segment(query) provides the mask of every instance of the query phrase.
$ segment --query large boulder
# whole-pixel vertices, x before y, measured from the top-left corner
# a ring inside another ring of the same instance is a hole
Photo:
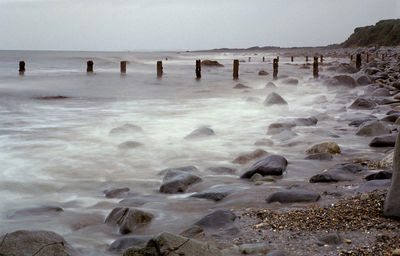
[[[399,175],[400,169],[400,132],[397,136],[393,161],[393,175],[390,187],[388,192],[386,198],[384,206],[384,215],[390,217],[394,217],[399,218],[400,216],[400,173]]]
[[[297,118],[293,120],[296,125],[299,126],[313,126],[317,124],[318,120],[316,117],[309,117],[307,118]]]
[[[215,133],[211,128],[207,127],[201,127],[195,130],[185,137],[185,139],[193,139],[202,138],[212,136],[216,135],[215,134]]]
[[[181,193],[186,192],[186,191],[190,185],[197,183],[202,181],[203,180],[199,177],[195,175],[188,173],[184,171],[174,170],[169,170],[165,175],[162,183],[159,190],[162,193],[172,194],[175,193]]]
[[[263,176],[271,175],[275,176],[279,176],[283,174],[283,173],[286,169],[288,163],[286,159],[282,156],[278,155],[270,155],[258,161],[249,168],[241,177],[243,179],[249,179],[256,173],[258,173]]]
[[[0,255],[9,256],[23,256],[27,255],[48,256],[74,256],[78,254],[72,246],[61,236],[53,232],[49,231],[32,231],[20,230],[11,233],[3,234],[0,238]]]
[[[338,85],[350,87],[354,87],[358,84],[357,83],[353,77],[346,75],[338,75],[333,77],[333,85]]]
[[[360,126],[356,133],[356,135],[361,136],[377,136],[385,134],[389,134],[391,131],[391,129],[381,122],[379,121],[370,121],[365,123]]]
[[[193,197],[198,198],[207,199],[215,201],[219,201],[221,200],[230,194],[238,190],[238,187],[234,186],[227,185],[223,186],[219,186],[213,187],[209,189],[205,190],[201,192],[196,193],[190,196]]]
[[[217,209],[203,217],[193,224],[202,228],[211,229],[216,229],[228,226],[231,226],[235,220],[237,216],[231,211],[226,209]]]
[[[256,159],[258,159],[269,154],[269,153],[262,149],[257,149],[251,152],[240,155],[233,160],[232,162],[234,163],[241,164],[245,164],[250,161]]]
[[[360,85],[367,85],[372,83],[371,79],[367,76],[363,75],[364,76],[360,76],[357,80],[357,83]]]
[[[278,105],[287,105],[288,103],[278,94],[274,92],[273,92],[269,94],[265,100],[264,103],[265,106]]]
[[[336,70],[337,73],[351,73],[351,74],[359,72],[358,71],[358,69],[351,65],[347,63],[343,63],[339,64],[339,65]]]
[[[143,211],[131,208],[125,208],[119,207],[113,209],[110,214],[106,217],[105,223],[112,225],[118,225],[120,234],[127,234],[133,232],[137,229],[145,225],[150,223],[153,218],[152,214],[144,212]]]
[[[126,249],[134,247],[137,248],[141,248],[145,247],[147,243],[152,237],[153,236],[147,235],[130,235],[132,236],[127,236],[119,238],[112,243],[109,247],[108,250],[112,252],[119,253],[123,253]]]
[[[360,97],[359,97],[351,104],[349,108],[354,109],[368,109],[366,110],[374,109],[377,105],[375,101],[371,99]]]
[[[375,137],[369,144],[370,147],[394,147],[395,145],[397,134],[391,134],[387,135],[383,135]]]
[[[366,170],[362,165],[356,164],[344,163],[346,164],[339,164],[332,167],[327,170],[326,170],[319,174],[312,176],[309,181],[311,183],[330,182],[347,181],[351,181],[354,179],[354,175],[358,173],[362,172]]]
[[[340,149],[339,145],[334,142],[325,142],[318,144],[314,145],[308,149],[307,148],[306,153],[311,154],[324,153],[337,154],[341,153],[341,149]]]
[[[365,177],[366,180],[368,181],[372,180],[376,180],[391,179],[392,177],[392,172],[384,171],[378,171],[380,172],[373,173]]]
[[[286,190],[275,192],[270,195],[266,198],[266,202],[269,203],[276,202],[285,203],[306,202],[315,202],[319,200],[320,198],[320,194],[313,191],[306,190],[302,189],[288,189],[290,190]]]

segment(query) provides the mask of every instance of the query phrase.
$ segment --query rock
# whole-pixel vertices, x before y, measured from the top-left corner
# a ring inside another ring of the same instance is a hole
[[[313,126],[317,124],[318,120],[316,117],[309,117],[307,118],[298,118],[294,119],[294,123],[298,126]]]
[[[269,153],[264,150],[260,149],[256,149],[255,151],[241,155],[236,158],[232,161],[233,163],[244,164],[252,160],[260,158],[268,154]]]
[[[10,233],[4,234],[0,239],[0,255],[9,256],[25,256],[23,255],[51,256],[55,255],[60,256],[74,256],[79,254],[75,250],[69,243],[65,241],[63,237],[53,232],[49,231],[32,231],[20,230]]]
[[[376,68],[372,67],[373,68],[367,68],[365,71],[366,74],[370,75],[370,76],[375,74],[379,72],[380,70]]]
[[[197,167],[193,166],[183,166],[181,167],[177,167],[164,169],[159,172],[158,175],[164,175],[169,171],[175,171],[192,172],[197,172],[199,171]]]
[[[278,94],[274,92],[273,92],[269,94],[265,100],[264,103],[265,106],[278,105],[287,105],[288,103]]]
[[[372,83],[371,79],[367,76],[363,75],[364,76],[360,76],[357,80],[357,83],[360,85],[368,85]]]
[[[139,249],[129,249],[125,251],[124,256],[163,256],[161,255],[170,256],[222,256],[222,252],[208,244],[192,239],[177,235],[165,232],[163,232],[150,240],[147,244],[145,248]]]
[[[263,176],[271,175],[276,176],[280,176],[286,169],[288,163],[286,159],[282,156],[278,155],[271,155],[266,157],[265,157],[254,164],[241,176],[242,179],[246,178],[247,179],[251,178],[255,173],[258,173]]]
[[[335,233],[333,234],[329,234],[322,237],[318,238],[317,244],[321,246],[326,245],[338,245],[344,242],[343,241],[343,240],[339,234]]]
[[[338,85],[351,87],[355,87],[357,84],[357,82],[351,77],[347,75],[338,75],[333,77],[334,80],[334,84],[332,85]]]
[[[257,146],[269,146],[269,147],[274,145],[274,143],[271,139],[267,139],[263,138],[265,139],[261,139],[255,142],[254,145]]]
[[[239,252],[242,254],[248,255],[251,254],[265,254],[269,252],[270,251],[269,246],[265,243],[259,243],[255,244],[243,244],[239,245]]]
[[[235,89],[246,89],[251,88],[251,87],[244,85],[240,83],[238,84],[237,84],[232,88]]]
[[[341,63],[336,70],[337,73],[357,73],[358,71],[355,67],[347,63]]]
[[[318,144],[314,145],[310,148],[305,151],[309,154],[325,153],[336,154],[340,154],[341,152],[341,150],[339,146],[334,142],[325,142]]]
[[[366,117],[361,117],[353,119],[352,120],[349,124],[349,126],[353,126],[358,127],[364,123],[369,121],[373,121],[378,119],[374,116],[368,116]]]
[[[376,102],[370,99],[359,97],[351,104],[349,108],[354,109],[373,109],[377,106]]]
[[[105,223],[112,225],[118,225],[120,234],[127,234],[133,232],[137,229],[151,222],[153,215],[149,213],[143,212],[143,211],[131,208],[125,208],[119,207],[113,209],[110,214],[106,217]]]
[[[224,186],[219,186],[213,187],[209,189],[191,195],[191,197],[199,198],[208,199],[216,201],[220,201],[221,200],[230,194],[238,190],[238,187],[226,185]]]
[[[107,199],[108,198],[121,198],[125,197],[130,190],[128,187],[123,187],[125,188],[116,188],[110,189],[103,191]]]
[[[191,139],[202,138],[212,136],[216,135],[215,134],[215,132],[210,128],[206,127],[202,127],[195,130],[184,138],[187,139]]]
[[[12,211],[11,211],[7,214],[7,218],[9,219],[20,218],[36,216],[53,216],[58,215],[63,212],[62,208],[58,206],[46,205],[48,206],[39,206],[24,208]]]
[[[267,89],[276,88],[278,87],[272,82],[268,82],[265,87],[266,89],[269,88]]]
[[[365,168],[358,164],[352,164],[347,163],[343,164],[338,164],[319,174],[312,176],[309,181],[310,183],[329,182],[348,181],[352,181],[354,178],[354,174],[356,174],[365,171]]]
[[[385,179],[383,180],[372,180],[368,181],[357,188],[357,191],[360,192],[368,192],[376,190],[385,190],[389,188],[391,183],[391,180]]]
[[[121,149],[126,150],[136,148],[142,146],[143,146],[143,144],[139,142],[131,141],[128,141],[124,142],[118,145],[118,148]]]
[[[222,167],[210,167],[205,170],[211,172],[218,174],[235,174],[237,170],[233,168],[228,167],[224,167],[220,166]]]
[[[226,228],[221,229],[216,232],[212,233],[211,236],[217,238],[227,238],[236,236],[240,233],[240,229],[237,227],[232,225]]]
[[[374,90],[372,94],[372,96],[377,97],[386,97],[391,96],[390,91],[388,89],[384,88],[379,88],[375,90]]]
[[[237,216],[231,211],[226,209],[217,209],[203,217],[193,224],[203,228],[216,229],[228,226],[228,225],[232,225]]]
[[[393,163],[393,176],[391,184],[385,200],[384,209],[384,215],[388,217],[394,217],[399,218],[400,216],[400,174],[399,176],[400,168],[400,132],[397,136],[395,147]]]
[[[400,116],[400,113],[392,113],[381,119],[381,121],[389,122],[393,122],[392,123],[396,121]]]
[[[252,180],[250,181],[256,182],[254,183],[261,182],[260,185],[263,184],[264,180],[266,182],[275,182],[276,180],[272,177],[265,177],[258,173],[255,173],[250,179]],[[256,185],[258,185],[257,183]]]
[[[147,235],[130,235],[132,236],[128,236],[120,238],[119,238],[112,243],[109,247],[108,250],[112,252],[118,253],[122,253],[123,252],[127,249],[133,247],[137,248],[141,248],[145,247],[147,243],[152,237],[153,236]]]
[[[392,173],[387,171],[381,171],[374,173],[367,176],[365,178],[367,181],[374,180],[391,179],[392,177]]]
[[[287,252],[283,251],[276,250],[274,251],[269,252],[271,253],[266,254],[266,256],[290,256]]]
[[[293,122],[282,123],[284,122],[280,123],[273,123],[269,125],[268,129],[267,134],[270,135],[278,134],[284,131],[289,130],[289,131],[294,127],[297,125]]]
[[[268,72],[264,70],[260,70],[258,73],[259,76],[267,76],[269,73]]]
[[[306,202],[315,202],[319,200],[320,199],[320,195],[319,194],[315,192],[302,189],[289,189],[291,190],[286,190],[280,191],[273,193],[266,198],[266,202],[269,203],[276,202],[285,203]]]
[[[384,135],[375,137],[369,144],[369,146],[374,147],[394,147],[397,135],[398,134],[391,134],[389,135]]]
[[[162,193],[172,194],[173,193],[181,193],[185,192],[190,185],[203,181],[202,180],[201,178],[197,176],[183,171],[175,170],[169,170],[165,175],[163,179],[163,181],[159,190]]]
[[[394,152],[392,152],[390,153],[381,160],[378,163],[378,167],[381,168],[388,168],[393,166],[393,162]]]
[[[399,256],[400,254],[400,249],[396,249],[394,250],[393,250],[391,255],[394,256]]]
[[[198,226],[194,225],[181,233],[180,235],[188,238],[192,238],[196,239],[197,238],[201,238],[205,236],[204,229]]]
[[[379,121],[368,121],[370,122],[363,123],[359,128],[356,133],[356,135],[361,136],[377,136],[391,133],[391,129]]]
[[[122,126],[114,128],[110,131],[110,135],[126,134],[133,133],[141,132],[142,130],[142,128],[136,125],[131,124],[127,123]]]
[[[332,154],[328,153],[315,153],[317,154],[312,154],[306,157],[305,159],[310,160],[315,160],[328,161],[333,159],[333,158]]]
[[[298,79],[292,78],[288,78],[284,80],[283,79],[282,83],[290,85],[298,85],[299,82]]]
[[[202,66],[215,67],[223,67],[225,66],[221,64],[217,61],[211,60],[203,60],[202,62],[201,60],[201,64]]]

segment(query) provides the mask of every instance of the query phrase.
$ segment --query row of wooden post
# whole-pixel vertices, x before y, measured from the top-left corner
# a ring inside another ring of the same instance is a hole
[[[356,54],[356,68],[359,69],[361,68],[362,57],[361,54]],[[366,53],[365,58],[366,63],[369,63],[369,53]],[[384,61],[385,59],[385,54],[382,54],[381,56],[381,60]],[[353,55],[350,55],[350,60],[353,61]],[[376,57],[378,57],[378,53],[376,53]],[[386,55],[387,57],[387,54]]]

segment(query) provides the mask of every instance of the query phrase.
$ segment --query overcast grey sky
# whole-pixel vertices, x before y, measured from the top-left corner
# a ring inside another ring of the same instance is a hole
[[[342,42],[350,35],[355,27],[375,24],[378,20],[400,17],[400,0],[195,0],[0,0],[0,49],[50,50],[190,50],[229,47],[245,47],[270,45],[279,46],[316,46]]]

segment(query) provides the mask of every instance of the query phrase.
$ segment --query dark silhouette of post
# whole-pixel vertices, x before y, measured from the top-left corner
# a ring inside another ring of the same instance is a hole
[[[278,78],[278,69],[279,63],[278,65],[279,60],[276,58],[274,59],[273,60],[273,80],[277,80]]]
[[[276,57],[278,58],[276,58],[279,63],[279,56]]]
[[[353,61],[353,55],[350,55],[350,60]]]
[[[308,62],[308,56],[306,56],[306,62]]]
[[[361,54],[357,54],[356,57],[356,68],[359,70],[361,67]]]
[[[201,60],[196,60],[196,66],[195,71],[196,75],[196,79],[200,79],[201,77]]]
[[[295,61],[294,60],[294,57],[292,55],[291,57],[291,62]]]
[[[323,63],[323,55],[320,56],[320,62],[322,66]]]
[[[385,60],[385,56],[386,55],[382,54],[382,58],[381,58],[383,62]]]
[[[396,140],[393,161],[393,174],[392,178],[391,185],[387,193],[384,205],[384,215],[388,217],[399,218],[400,216],[400,133],[399,133]]]
[[[163,68],[162,61],[157,61],[157,77],[162,77],[163,73]]]
[[[90,61],[87,61],[87,71],[88,73],[92,73],[94,69],[94,62],[92,60],[88,60]]]
[[[263,57],[262,60],[262,62],[265,62],[265,57]]]
[[[24,61],[20,61],[19,64],[19,71],[20,75],[23,75],[25,71],[25,62]]]
[[[366,63],[369,63],[369,53],[367,53],[366,56]]]
[[[126,71],[127,61],[122,61],[121,60],[120,65],[121,74],[126,74]]]
[[[318,57],[314,57],[313,70],[313,75],[314,79],[317,79],[319,75],[318,64]]]
[[[239,77],[239,60],[235,59],[233,62],[233,79],[238,79]]]

